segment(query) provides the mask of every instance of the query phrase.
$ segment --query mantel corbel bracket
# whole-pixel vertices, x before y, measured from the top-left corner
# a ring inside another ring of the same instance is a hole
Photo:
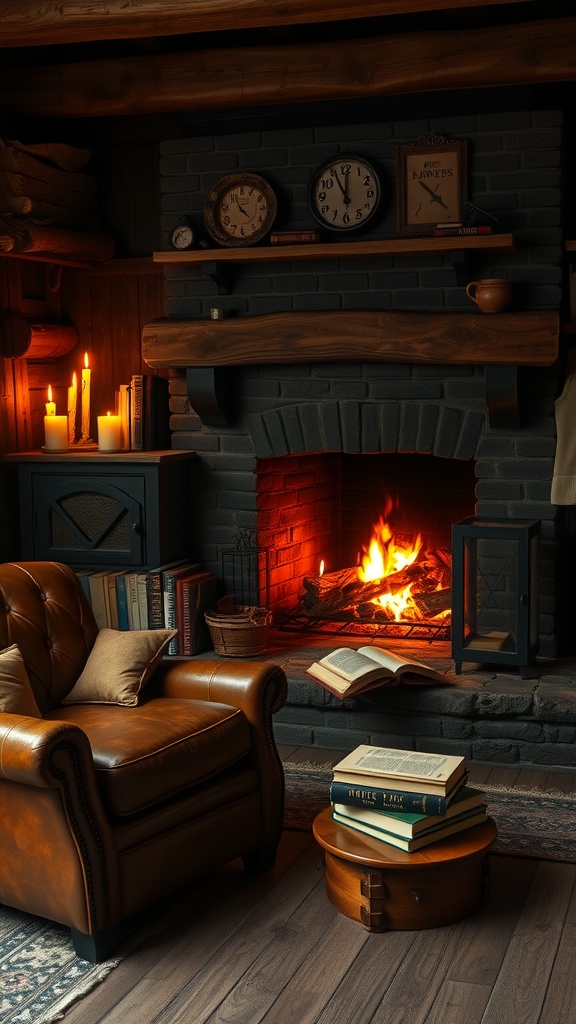
[[[230,368],[224,367],[200,367],[186,369],[186,383],[188,400],[192,409],[198,416],[204,426],[223,427],[230,427],[231,417],[230,397],[231,393],[230,382]]]
[[[486,406],[488,421],[491,428],[508,429],[517,429],[520,424],[518,397],[518,368],[514,365],[485,365],[485,380]]]

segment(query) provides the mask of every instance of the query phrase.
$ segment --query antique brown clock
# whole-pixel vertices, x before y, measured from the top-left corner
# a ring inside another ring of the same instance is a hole
[[[272,187],[260,175],[239,172],[228,175],[219,181],[209,192],[204,209],[204,218],[206,229],[213,239],[222,245],[231,247],[252,245],[258,242],[270,231],[276,215],[277,201]]]

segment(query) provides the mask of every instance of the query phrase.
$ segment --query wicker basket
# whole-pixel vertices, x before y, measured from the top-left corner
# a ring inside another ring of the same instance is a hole
[[[208,626],[215,651],[221,655],[233,657],[248,657],[263,653],[266,648],[269,630],[272,620],[272,614],[264,607],[253,606],[249,607],[236,607],[232,613],[222,613],[214,611],[206,612],[204,617]]]

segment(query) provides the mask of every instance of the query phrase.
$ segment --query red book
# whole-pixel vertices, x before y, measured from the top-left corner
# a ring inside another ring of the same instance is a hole
[[[176,609],[179,647],[178,654],[183,655],[192,655],[200,653],[209,647],[209,632],[204,619],[204,611],[215,605],[216,599],[217,581],[215,576],[207,571],[176,579]]]
[[[315,243],[320,241],[320,232],[313,230],[303,230],[299,231],[288,231],[272,232],[270,236],[270,245],[283,245],[300,244]]]

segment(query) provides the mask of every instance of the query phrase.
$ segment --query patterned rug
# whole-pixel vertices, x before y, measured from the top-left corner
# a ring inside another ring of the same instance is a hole
[[[46,1024],[61,1019],[68,1008],[97,984],[121,961],[117,958],[95,965],[76,957],[68,928],[6,907],[0,907],[0,1019],[3,1024]]]
[[[498,827],[498,837],[491,850],[502,854],[571,862],[576,863],[576,799],[552,792],[543,795],[530,790],[498,788],[489,784],[478,785],[485,792],[488,811]],[[309,829],[316,815],[329,804],[329,790],[332,773],[331,768],[313,764],[287,762],[284,766],[286,785],[286,805],[284,823],[286,829],[304,831]]]

